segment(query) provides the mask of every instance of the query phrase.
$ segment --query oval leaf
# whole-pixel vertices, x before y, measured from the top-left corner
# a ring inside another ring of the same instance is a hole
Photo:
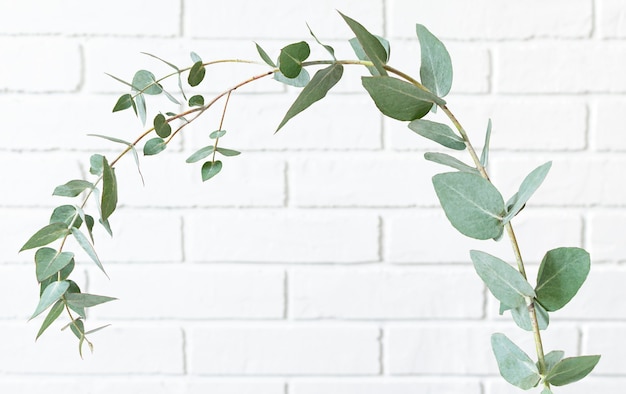
[[[165,142],[162,138],[157,137],[152,139],[148,140],[144,146],[143,151],[144,155],[148,156],[151,155],[155,155],[161,152],[166,149],[167,146]]]
[[[221,171],[222,167],[222,162],[218,160],[219,161],[212,162],[208,162],[204,163],[201,170],[202,178],[203,181],[206,181],[210,179],[216,175]]]
[[[75,227],[79,228],[82,224],[83,221],[76,209],[76,207],[71,205],[63,205],[55,208],[52,214],[50,219],[50,223],[62,223],[69,227]]]
[[[203,159],[207,157],[213,153],[214,151],[214,145],[210,145],[202,148],[192,154],[186,161],[188,163],[194,163]]]
[[[589,374],[594,368],[600,360],[600,355],[590,355],[588,356],[582,356],[566,358],[557,363],[547,374],[545,380],[555,386],[561,386],[580,380]]]
[[[397,120],[406,121],[410,121],[421,118],[427,114],[432,107],[433,103],[446,104],[442,100],[410,83],[395,78],[383,76],[375,77],[362,77],[362,83],[364,87],[368,92],[379,110],[385,115]]]
[[[343,74],[343,67],[340,63],[335,63],[330,66],[316,72],[312,80],[306,85],[289,109],[277,129],[278,132],[290,119],[306,109],[314,103],[325,97],[328,92],[341,78]]]
[[[409,129],[426,138],[436,142],[446,147],[456,150],[462,150],[466,148],[466,144],[462,137],[458,136],[448,125],[421,119],[416,119],[408,124]]]
[[[29,320],[34,318],[43,312],[49,307],[60,299],[69,287],[69,282],[65,281],[54,281],[47,286],[44,290],[41,296],[38,304],[35,311]]]
[[[524,206],[530,198],[542,183],[551,167],[552,162],[547,162],[534,170],[526,177],[520,186],[516,199],[514,201],[513,205],[508,212],[504,219],[505,223],[511,220]]]
[[[139,92],[142,92],[149,95],[156,95],[161,94],[162,90],[161,86],[157,83],[154,75],[150,71],[144,70],[140,70],[136,72],[133,78],[132,83],[134,89]]]
[[[70,252],[63,252],[59,253],[54,249],[46,247],[37,250],[35,254],[36,271],[36,275],[38,282],[41,282],[55,274],[70,264],[73,260],[74,254]]]
[[[166,120],[164,115],[163,114],[159,114],[154,118],[153,125],[156,133],[159,137],[163,138],[167,138],[171,133],[171,127],[167,121]]]
[[[92,183],[84,180],[71,180],[63,185],[57,186],[53,192],[53,195],[60,196],[71,197],[75,197],[87,189],[91,189],[95,186]]]
[[[417,24],[416,31],[420,44],[421,56],[420,77],[422,82],[431,92],[440,97],[446,96],[449,92],[451,88],[453,76],[452,65],[450,56],[443,43],[438,39],[423,25]]]
[[[107,159],[103,158],[102,192],[101,201],[101,212],[102,220],[106,221],[115,210],[116,208],[118,198],[117,189],[117,183],[115,173],[113,168],[109,166]]]
[[[232,149],[222,148],[218,147],[217,149],[216,147],[216,151],[224,156],[230,157],[239,155],[241,152]]]
[[[525,305],[525,297],[534,297],[535,293],[532,287],[516,269],[504,261],[487,253],[475,250],[471,250],[470,255],[476,271],[491,292],[500,302],[512,308]]]
[[[191,69],[188,76],[188,82],[190,86],[194,87],[200,84],[204,78],[206,73],[206,70],[201,60],[197,60],[194,64]]]
[[[310,47],[306,42],[303,41],[291,44],[281,49],[278,61],[280,71],[286,78],[295,78],[299,75],[302,68],[302,62],[308,58],[310,54]]]
[[[190,98],[189,97],[188,105],[191,106],[203,106],[204,104],[204,97],[201,95],[195,95]]]
[[[424,154],[424,158],[427,160],[454,168],[460,171],[474,174],[479,175],[479,171],[474,167],[472,167],[457,159],[449,155],[443,153],[433,152],[428,152]]]
[[[222,137],[226,134],[226,130],[218,130],[211,132],[209,138],[213,139],[217,139]]]
[[[52,223],[37,231],[24,245],[20,250],[20,252],[25,250],[32,249],[38,247],[47,245],[52,242],[56,240],[64,237],[68,235],[70,231],[64,223]]]
[[[522,389],[527,390],[536,386],[540,379],[538,370],[535,364],[526,353],[522,350],[503,334],[499,333],[494,333],[491,338],[492,349],[496,358],[501,376],[508,382]]]
[[[503,226],[501,216],[504,212],[504,202],[498,190],[488,181],[480,176],[469,173],[457,172],[459,173],[447,173],[435,175],[432,180],[438,197],[446,215],[454,227],[463,234],[469,237],[477,239],[489,239],[497,237],[501,234]]]
[[[583,249],[574,247],[563,247],[548,251],[544,257],[540,266],[537,279],[537,286],[535,290],[537,294],[537,299],[547,311],[555,311],[566,305],[574,296],[578,291],[586,279],[590,269],[590,254]]]

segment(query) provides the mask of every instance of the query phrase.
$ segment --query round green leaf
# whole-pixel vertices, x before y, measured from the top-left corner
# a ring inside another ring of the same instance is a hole
[[[216,175],[221,171],[222,167],[222,162],[218,160],[219,161],[211,162],[211,161],[204,163],[201,170],[202,178],[203,181],[206,181],[210,179]]]
[[[204,104],[204,97],[201,95],[194,95],[189,99],[188,104],[190,106],[203,106]]]
[[[134,89],[139,92],[142,92],[149,95],[156,95],[161,94],[162,90],[161,86],[157,83],[154,75],[150,71],[144,70],[140,70],[136,72],[133,78],[132,83]]]
[[[188,82],[190,86],[194,87],[200,84],[204,78],[206,73],[206,70],[201,60],[196,62],[195,62],[190,71],[188,77]]]
[[[82,224],[83,220],[78,214],[75,206],[69,205],[63,205],[54,209],[50,219],[50,223],[63,223],[68,227],[71,223],[73,227],[79,228]]]
[[[162,138],[166,138],[170,136],[171,132],[171,127],[167,121],[166,120],[164,115],[163,114],[159,114],[155,116],[153,123],[155,130],[156,134],[160,137]]]
[[[162,138],[154,138],[149,140],[148,140],[144,146],[143,151],[144,155],[148,156],[150,155],[154,155],[159,153],[166,149],[167,146],[165,142]]]
[[[432,92],[439,97],[443,97],[447,95],[451,88],[453,76],[452,65],[450,56],[443,43],[438,39],[423,25],[417,24],[416,31],[420,45],[421,55],[420,77],[423,84]]]
[[[217,130],[212,132],[211,133],[209,137],[212,139],[215,139],[220,138],[226,134],[226,130]]]
[[[591,355],[587,356],[582,356],[566,358],[557,363],[548,373],[545,379],[551,384],[555,386],[562,386],[580,380],[589,374],[596,366],[600,359],[600,355]]]
[[[566,305],[576,294],[586,279],[590,269],[590,254],[583,249],[574,247],[563,247],[548,251],[543,259],[538,272],[536,292],[538,301],[547,311],[555,311]]]
[[[302,62],[308,58],[310,54],[310,47],[306,42],[303,41],[291,44],[281,49],[278,61],[280,71],[288,78],[295,78],[299,75],[302,68]]]

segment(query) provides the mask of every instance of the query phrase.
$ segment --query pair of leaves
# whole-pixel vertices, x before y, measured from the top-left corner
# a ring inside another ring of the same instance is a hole
[[[532,361],[528,355],[503,334],[497,333],[492,335],[491,341],[492,349],[496,358],[501,376],[508,382],[522,389],[527,390],[537,385],[541,381],[538,365]],[[547,383],[556,386],[562,386],[580,380],[589,374],[598,363],[600,356],[595,355],[572,357],[563,359],[564,352],[560,351],[553,351],[544,356],[547,372],[544,379]]]
[[[194,163],[203,159],[216,152],[228,157],[240,155],[240,152],[235,150],[225,148],[217,147],[214,145],[209,145],[198,150],[191,155],[186,161],[188,163]]]

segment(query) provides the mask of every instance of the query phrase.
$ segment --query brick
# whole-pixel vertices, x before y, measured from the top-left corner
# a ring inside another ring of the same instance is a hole
[[[626,164],[623,158],[617,157],[578,155],[572,154],[549,157],[545,154],[531,159],[514,158],[508,159],[493,158],[492,163],[493,168],[491,172],[498,186],[503,190],[515,190],[527,174],[539,165],[551,160],[553,163],[549,174],[539,190],[533,196],[531,201],[533,205],[554,206],[620,206],[626,199],[626,189],[618,182],[611,182],[610,179],[619,179]]]
[[[420,375],[424,374],[453,375],[498,374],[498,368],[491,349],[490,338],[494,331],[505,333],[509,338],[530,355],[534,355],[534,341],[531,333],[519,330],[516,326],[481,322],[473,324],[466,323],[455,325],[432,324],[416,325],[389,325],[384,332],[385,346],[385,359],[386,371],[392,375]],[[568,354],[576,354],[578,346],[578,331],[574,326],[553,324],[543,335],[544,346],[564,350]]]
[[[626,345],[622,339],[624,331],[626,327],[623,323],[612,323],[608,324],[594,323],[586,327],[583,345],[583,354],[600,354],[602,357],[600,362],[594,371],[598,375],[625,375],[626,367],[622,361],[626,356]]]
[[[0,264],[7,263],[25,263],[29,264],[34,262],[34,251],[26,251],[18,254],[20,249],[36,231],[48,224],[51,211],[43,209],[30,209],[2,208],[0,211],[0,220],[6,230],[0,238]]]
[[[247,325],[241,326],[209,327],[192,329],[189,334],[190,353],[189,370],[192,375],[362,375],[378,374],[379,366],[378,359],[379,355],[378,328],[369,326],[307,326]]]
[[[384,243],[383,247],[385,261],[397,263],[448,263],[469,262],[469,250],[474,249],[483,250],[510,262],[514,261],[510,245],[506,234],[500,242],[473,240],[458,233],[451,225],[441,210],[421,210],[413,212],[400,212],[385,215],[383,219],[384,225]],[[546,251],[561,246],[581,246],[582,222],[581,217],[563,212],[532,212],[528,211],[515,218],[513,223],[518,241],[526,262],[540,262]],[[553,227],[558,222],[559,231],[546,232],[545,229]],[[546,235],[537,237],[538,233]]]
[[[234,95],[231,99],[223,128],[229,131],[227,137],[230,144],[237,149],[254,150],[376,150],[381,148],[381,118],[370,98],[363,94],[353,95],[335,94],[331,92],[327,97],[292,119],[275,135],[276,129],[297,96],[295,94],[266,96],[254,95]],[[216,116],[210,119],[205,117],[198,123],[197,127],[205,126],[207,131],[217,129]],[[206,134],[194,133],[192,145],[196,146],[206,141]]]
[[[595,114],[592,127],[592,139],[593,147],[599,151],[626,151],[626,133],[624,132],[621,120],[621,114],[626,107],[626,101],[619,99],[612,99],[602,99],[597,101],[594,106]]]
[[[580,150],[586,147],[588,111],[584,101],[570,98],[522,97],[475,97],[455,96],[449,98],[448,106],[466,130],[473,145],[478,149],[482,148],[488,121],[492,120],[491,150],[494,155],[501,151],[561,151]],[[387,118],[385,122],[388,144],[392,149],[403,150],[413,149],[442,151],[444,148],[417,135],[408,129],[405,123],[398,122]],[[429,115],[428,119],[453,126],[440,110],[436,115]],[[458,157],[468,163],[472,162],[467,152],[459,152]]]
[[[202,162],[188,165],[185,161],[192,152],[182,154],[171,152],[165,152],[156,157],[141,157],[141,170],[146,184],[142,184],[133,159],[129,157],[118,165],[117,175],[119,187],[120,201],[128,206],[139,207],[217,207],[279,207],[285,204],[285,162],[245,151],[240,156],[227,158],[218,156],[216,159],[223,161],[223,169],[219,175],[207,182],[202,182],[201,175]],[[194,151],[210,143],[205,142],[200,146],[194,147]],[[232,147],[228,142],[223,142],[222,147]]]
[[[424,24],[440,38],[467,40],[478,39],[493,40],[540,38],[550,37],[573,38],[581,38],[590,36],[593,22],[593,13],[592,2],[588,0],[572,2],[565,0],[552,1],[548,3],[537,0],[521,3],[505,3],[495,0],[482,0],[470,3],[460,0],[441,2],[432,2],[424,0],[391,0],[388,4],[388,32],[393,37],[415,37],[415,23]],[[568,12],[562,12],[566,7]]]
[[[620,236],[620,230],[626,223],[626,212],[619,210],[613,210],[609,211],[599,210],[591,213],[589,217],[589,250],[594,261],[614,261],[623,262],[626,258],[626,246],[624,245]]]
[[[85,345],[83,356],[86,360],[81,360],[77,353],[77,338],[65,331],[61,333],[52,331],[43,336],[35,343],[34,339],[38,328],[25,329],[22,324],[16,325],[3,324],[0,330],[12,340],[0,342],[1,354],[19,354],[19,357],[6,357],[0,360],[0,370],[3,374],[28,372],[30,374],[64,374],[80,372],[94,374],[183,374],[183,337],[180,328],[154,325],[136,326],[126,326],[119,324],[94,334],[89,338],[94,344],[94,355],[91,354]],[[87,324],[86,329],[98,327],[100,322],[92,321]],[[157,351],[154,344],[159,344]]]
[[[221,212],[197,211],[185,218],[185,255],[189,261],[236,262],[349,263],[378,261],[378,218],[373,215],[336,212],[276,211],[267,210],[263,211],[250,210],[230,212],[223,210]]]
[[[149,7],[140,2],[127,2],[120,0],[113,0],[106,3],[96,3],[86,6],[83,2],[76,0],[52,0],[38,5],[37,12],[33,12],[32,4],[28,2],[17,2],[5,5],[0,17],[0,33],[9,34],[38,34],[61,33],[75,35],[137,35],[160,36],[174,35],[179,32],[180,8],[179,0],[159,0],[151,2]]]
[[[284,307],[284,274],[282,270],[234,267],[218,268],[195,266],[183,266],[179,264],[155,265],[127,266],[111,265],[107,270],[111,281],[96,271],[90,277],[90,287],[95,292],[117,297],[120,301],[103,305],[93,309],[92,315],[103,320],[116,319],[239,319],[244,318],[259,319],[263,318],[272,319],[282,318]],[[146,303],[146,294],[150,300]]]
[[[67,39],[45,37],[0,37],[0,45],[3,49],[3,60],[0,66],[0,91],[21,92],[70,92],[75,91],[79,88],[82,78],[81,51],[78,43]],[[45,69],[40,68],[45,63]]]
[[[370,269],[339,268],[325,269],[300,269],[291,271],[289,277],[289,317],[300,319],[452,319],[460,318],[471,319],[479,318],[483,315],[484,289],[482,283],[474,278],[474,271],[464,267],[438,267],[434,268]],[[462,301],[457,298],[460,293],[466,295]]]
[[[572,43],[546,42],[530,42],[526,44],[502,45],[494,53],[494,66],[495,72],[494,90],[499,93],[593,93],[597,92],[610,93],[622,92],[626,90],[626,76],[620,72],[620,65],[626,61],[626,47],[620,42],[613,42],[593,43],[589,41]]]
[[[423,205],[432,205],[436,203],[432,191],[425,192],[430,186],[430,178],[433,174],[429,166],[424,166],[420,157],[413,155],[396,155],[367,153],[363,155],[319,156],[311,156],[290,161],[289,169],[290,204],[307,207],[316,206],[338,206],[342,207],[355,206],[378,206],[389,207]]]
[[[349,29],[335,10],[339,10],[346,13],[352,18],[357,20],[375,34],[381,34],[383,27],[382,0],[370,0],[361,2],[357,8],[348,0],[332,1],[327,0],[310,3],[298,3],[282,2],[278,7],[268,7],[267,4],[242,0],[233,0],[228,3],[214,4],[209,4],[200,0],[193,0],[185,2],[185,33],[191,37],[232,38],[282,38],[308,39],[309,35],[305,22],[309,24],[319,38],[352,37]]]
[[[320,393],[331,394],[404,394],[417,393],[432,394],[436,393],[443,394],[454,394],[458,393],[473,394],[477,394],[482,393],[479,382],[475,380],[465,379],[460,379],[456,380],[431,378],[411,379],[396,380],[387,377],[383,378],[364,379],[362,378],[354,379],[335,379],[313,380],[300,379],[294,380],[289,384],[290,394],[316,394]]]
[[[617,39],[626,37],[626,26],[624,23],[624,19],[626,16],[626,10],[623,6],[624,4],[619,0],[601,0],[596,2],[598,25],[598,30],[600,37],[607,39]]]
[[[577,394],[585,394],[593,392],[619,392],[626,383],[626,379],[619,377],[595,377],[595,369],[590,375],[581,380],[567,386],[566,393]],[[500,378],[499,380],[489,381],[486,385],[486,389],[485,394],[518,394],[521,390],[509,384]],[[602,359],[600,366],[605,362]]]
[[[22,322],[29,318],[37,305],[39,298],[39,287],[35,275],[35,262],[27,264],[11,265],[0,265],[0,275],[6,278],[11,278],[10,285],[0,286],[0,296],[4,300],[3,307],[0,311],[0,319],[18,319]],[[32,323],[33,326],[38,323]],[[14,284],[19,283],[19,286]]]

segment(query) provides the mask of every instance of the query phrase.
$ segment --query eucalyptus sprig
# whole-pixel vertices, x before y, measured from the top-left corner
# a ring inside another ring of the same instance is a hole
[[[143,125],[147,120],[146,95],[164,95],[178,106],[180,100],[164,89],[160,82],[176,76],[181,96],[188,108],[180,112],[159,113],[153,119],[152,126],[131,142],[105,136],[98,136],[126,146],[111,162],[103,155],[95,154],[90,157],[90,171],[94,180],[75,179],[55,188],[53,195],[82,198],[75,205],[60,205],[53,212],[49,222],[29,239],[21,250],[35,249],[36,276],[40,286],[40,300],[32,317],[49,310],[37,338],[66,310],[69,320],[68,325],[78,338],[80,351],[89,334],[99,329],[84,331],[85,310],[114,298],[83,293],[70,276],[74,267],[74,253],[64,250],[68,238],[72,236],[104,273],[104,268],[93,246],[94,215],[112,236],[109,219],[117,208],[117,184],[114,165],[130,151],[139,167],[138,145],[142,143],[143,155],[150,156],[160,154],[176,136],[220,100],[224,99],[222,114],[216,130],[210,133],[206,146],[200,147],[186,160],[189,164],[204,161],[200,169],[202,180],[207,181],[221,172],[223,164],[216,156],[230,157],[239,155],[240,151],[220,146],[226,134],[223,125],[229,102],[236,90],[270,75],[278,82],[303,89],[276,127],[278,132],[294,117],[324,97],[342,77],[345,66],[363,66],[370,74],[361,77],[362,85],[383,115],[407,123],[410,130],[451,150],[469,152],[469,164],[443,152],[425,152],[425,159],[447,167],[449,171],[433,176],[432,183],[441,205],[452,226],[465,236],[476,239],[498,241],[506,235],[512,246],[513,260],[509,261],[477,250],[468,253],[477,273],[491,293],[500,303],[500,315],[509,310],[515,324],[533,335],[536,351],[536,361],[503,334],[495,332],[490,341],[503,379],[523,390],[540,386],[543,394],[552,394],[551,386],[561,386],[581,379],[591,372],[600,359],[599,355],[564,357],[564,351],[554,350],[545,354],[541,331],[548,329],[550,313],[561,309],[575,296],[590,271],[590,256],[585,250],[575,247],[562,247],[547,251],[540,265],[535,287],[529,283],[512,222],[544,181],[551,167],[550,162],[533,169],[520,184],[519,190],[506,201],[491,181],[487,169],[492,125],[489,120],[480,156],[469,139],[468,134],[443,99],[451,91],[453,76],[451,59],[443,43],[423,25],[415,25],[421,52],[420,78],[413,77],[389,65],[390,45],[386,39],[372,34],[356,20],[340,14],[355,36],[349,42],[358,59],[338,60],[331,46],[321,43],[309,27],[310,34],[330,55],[329,59],[309,61],[310,47],[305,40],[286,45],[275,60],[256,42],[256,49],[263,63],[236,59],[205,62],[195,53],[191,53],[192,66],[179,67],[152,54],[146,54],[170,66],[174,71],[158,79],[148,70],[138,70],[130,83],[113,76],[132,90],[120,96],[113,108],[114,113],[132,108]],[[208,99],[198,94],[187,97],[183,87],[183,74],[190,89],[200,85],[211,65],[224,62],[261,64],[270,68]],[[438,109],[447,116],[450,125],[423,119]],[[97,212],[92,216],[84,211],[90,198],[96,202]],[[322,66],[311,78],[307,69]],[[57,249],[46,246],[60,240]]]

